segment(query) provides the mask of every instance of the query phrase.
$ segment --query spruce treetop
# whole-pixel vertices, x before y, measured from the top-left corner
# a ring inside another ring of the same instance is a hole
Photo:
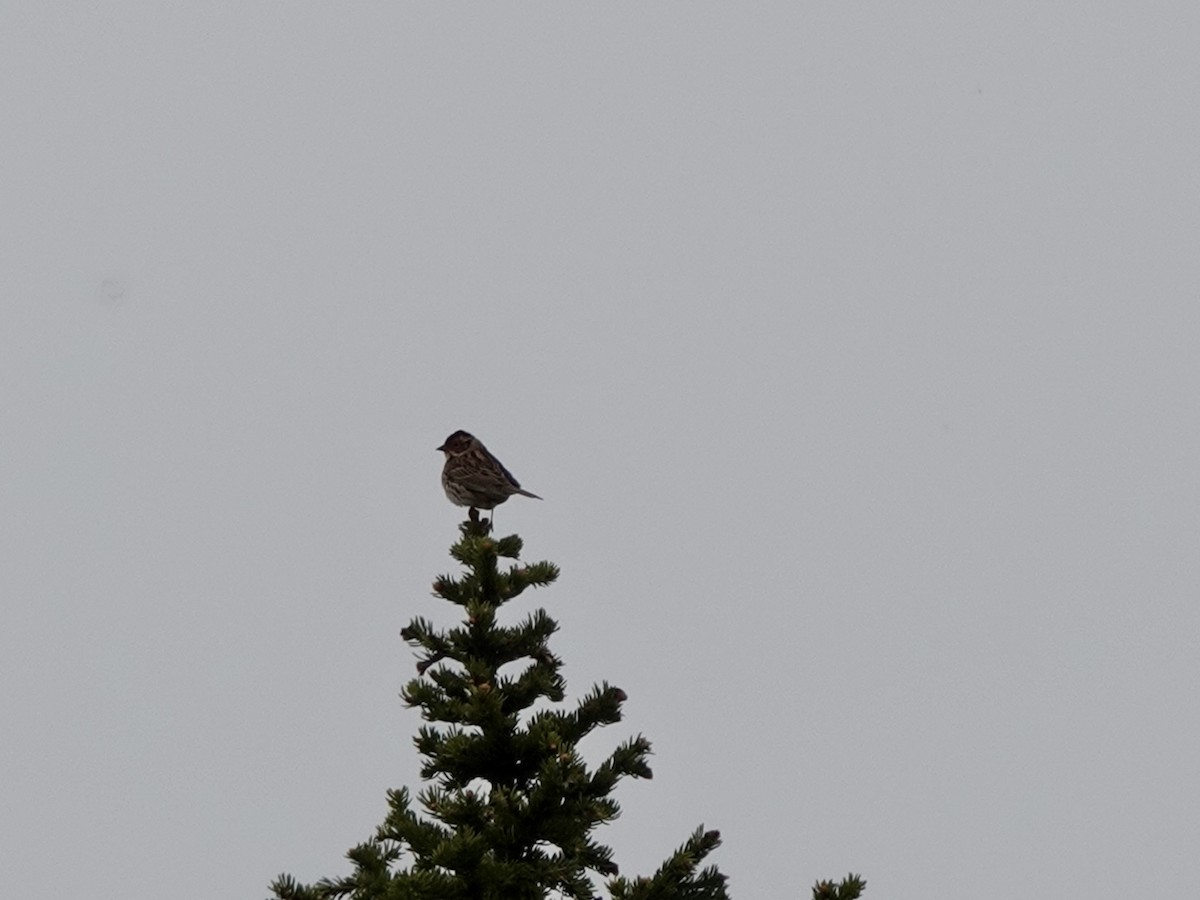
[[[550,562],[521,564],[522,541],[516,535],[493,538],[490,524],[474,515],[460,526],[460,538],[450,551],[465,571],[439,576],[433,583],[434,596],[461,607],[464,618],[459,626],[443,630],[418,615],[400,634],[418,652],[417,675],[403,688],[401,697],[425,719],[414,740],[426,785],[416,796],[417,812],[407,787],[388,792],[389,813],[372,838],[349,851],[352,874],[303,886],[285,874],[271,885],[278,900],[436,900],[541,900],[548,897],[594,899],[597,877],[606,879],[609,895],[620,900],[727,900],[726,876],[700,863],[720,844],[719,833],[698,828],[651,877],[621,878],[611,848],[596,841],[594,830],[618,817],[621,808],[610,794],[623,778],[650,778],[650,743],[641,735],[625,740],[599,765],[590,769],[577,750],[581,741],[595,729],[620,722],[625,692],[605,682],[595,686],[572,707],[564,707],[566,688],[561,661],[548,646],[558,624],[541,608],[514,624],[503,624],[498,616],[503,606],[529,588],[552,585],[559,572]]]

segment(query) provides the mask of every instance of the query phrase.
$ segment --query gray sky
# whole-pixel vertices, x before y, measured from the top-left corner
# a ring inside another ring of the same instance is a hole
[[[0,374],[4,439],[0,444],[0,770],[0,869],[8,897],[37,897],[85,886],[93,897],[258,898],[281,870],[305,880],[348,871],[342,855],[383,820],[385,788],[419,784],[411,738],[420,721],[396,696],[414,664],[397,631],[415,615],[455,621],[429,593],[461,517],[440,491],[438,444],[457,427],[476,432],[542,503],[516,498],[499,510],[499,530],[523,535],[528,557],[562,565],[560,584],[513,604],[516,617],[544,604],[557,619],[572,699],[603,678],[628,691],[627,721],[594,734],[585,749],[596,760],[638,731],[654,741],[656,779],[619,788],[624,817],[602,833],[628,874],[648,873],[701,822],[725,835],[718,861],[738,898],[802,897],[816,878],[863,872],[874,898],[1169,895],[1200,896],[1199,590],[1200,326],[1200,9],[1195,3],[657,4],[0,4]]]

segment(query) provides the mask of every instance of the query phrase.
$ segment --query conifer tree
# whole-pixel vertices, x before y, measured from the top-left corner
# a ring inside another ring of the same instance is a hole
[[[408,788],[388,791],[389,811],[373,837],[346,853],[354,868],[349,875],[302,885],[289,875],[280,875],[270,887],[279,900],[542,900],[551,896],[587,900],[597,897],[594,876],[606,877],[608,894],[615,900],[728,900],[725,875],[702,862],[720,843],[719,833],[697,828],[652,876],[621,878],[610,848],[596,841],[594,829],[618,817],[620,807],[610,795],[621,778],[649,778],[650,743],[640,735],[621,743],[598,767],[588,768],[578,751],[580,741],[598,727],[620,722],[625,693],[606,682],[596,686],[571,709],[563,708],[565,689],[561,661],[548,647],[558,624],[540,608],[513,626],[497,621],[501,608],[528,588],[550,585],[559,575],[552,562],[520,564],[522,542],[516,535],[494,539],[489,522],[474,516],[460,526],[461,538],[450,550],[466,572],[436,578],[433,594],[462,608],[462,625],[445,631],[419,615],[400,634],[418,653],[417,675],[400,694],[410,707],[419,707],[426,722],[413,742],[422,758],[421,778],[428,784],[415,798],[424,815],[416,811]],[[855,900],[863,884],[852,875],[840,886],[821,881],[813,890],[814,900]]]
[[[467,570],[459,576],[443,575],[434,582],[434,595],[463,608],[463,625],[443,631],[419,615],[400,634],[418,653],[417,675],[401,693],[408,706],[419,707],[426,722],[415,739],[427,787],[416,796],[425,816],[417,814],[407,788],[388,791],[389,813],[372,838],[347,852],[354,869],[350,875],[303,886],[284,874],[271,885],[278,900],[536,900],[548,897],[595,898],[593,875],[606,876],[611,896],[620,900],[726,900],[725,878],[715,867],[699,868],[704,859],[719,843],[719,833],[698,828],[652,877],[621,879],[610,848],[596,841],[593,830],[619,816],[619,804],[609,796],[621,778],[649,778],[650,743],[641,735],[621,743],[597,768],[589,769],[578,752],[579,742],[597,727],[619,722],[625,693],[606,683],[596,686],[571,709],[562,709],[565,693],[561,661],[548,646],[558,624],[541,608],[513,626],[499,623],[498,611],[527,588],[550,585],[559,573],[552,563],[519,564],[522,541],[516,536],[492,538],[489,521],[472,518],[460,526],[461,537],[450,552]]]
[[[812,895],[814,900],[858,900],[865,888],[866,882],[859,876],[851,873],[841,882],[837,884],[829,881],[821,881],[814,886]]]

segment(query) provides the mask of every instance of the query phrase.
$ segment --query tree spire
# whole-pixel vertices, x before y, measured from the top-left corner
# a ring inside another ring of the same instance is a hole
[[[595,686],[571,708],[566,708],[562,662],[548,647],[558,624],[541,608],[514,624],[501,623],[502,607],[530,587],[550,586],[558,576],[558,567],[548,562],[521,564],[522,541],[515,535],[493,539],[489,522],[472,518],[460,525],[460,538],[450,551],[464,571],[440,576],[433,583],[434,596],[461,607],[464,620],[455,628],[441,629],[420,615],[400,632],[418,652],[417,675],[400,694],[425,720],[413,743],[422,758],[421,777],[428,784],[417,796],[418,814],[408,789],[388,791],[389,812],[373,838],[349,851],[353,874],[304,887],[285,874],[271,886],[279,900],[323,900],[347,896],[360,900],[542,900],[550,895],[589,900],[597,896],[595,878],[607,878],[611,896],[625,900],[726,900],[725,877],[714,867],[698,870],[704,858],[719,845],[719,833],[699,828],[650,878],[620,879],[611,848],[597,841],[594,830],[618,817],[621,808],[610,795],[622,778],[650,778],[649,743],[641,734],[623,742],[595,769],[588,768],[576,748],[594,729],[619,722],[626,693],[606,682]]]

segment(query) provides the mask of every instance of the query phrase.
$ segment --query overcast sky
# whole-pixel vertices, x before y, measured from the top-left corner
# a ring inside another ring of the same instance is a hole
[[[421,720],[397,698],[415,660],[397,632],[417,614],[450,626],[455,610],[429,595],[462,515],[442,496],[438,444],[458,427],[475,432],[542,502],[516,497],[498,510],[498,528],[564,569],[559,584],[513,603],[513,620],[543,604],[556,619],[572,700],[604,678],[629,693],[625,721],[592,735],[584,749],[594,762],[639,731],[654,742],[654,781],[621,784],[622,819],[602,832],[626,874],[647,874],[701,822],[725,836],[714,858],[739,899],[805,897],[815,879],[862,872],[874,899],[1200,896],[1200,490],[1200,7],[1193,2],[826,4],[0,3],[0,599],[0,879],[7,897],[261,898],[280,871],[307,881],[349,871],[342,855],[383,820],[387,787],[420,786],[411,739]]]

